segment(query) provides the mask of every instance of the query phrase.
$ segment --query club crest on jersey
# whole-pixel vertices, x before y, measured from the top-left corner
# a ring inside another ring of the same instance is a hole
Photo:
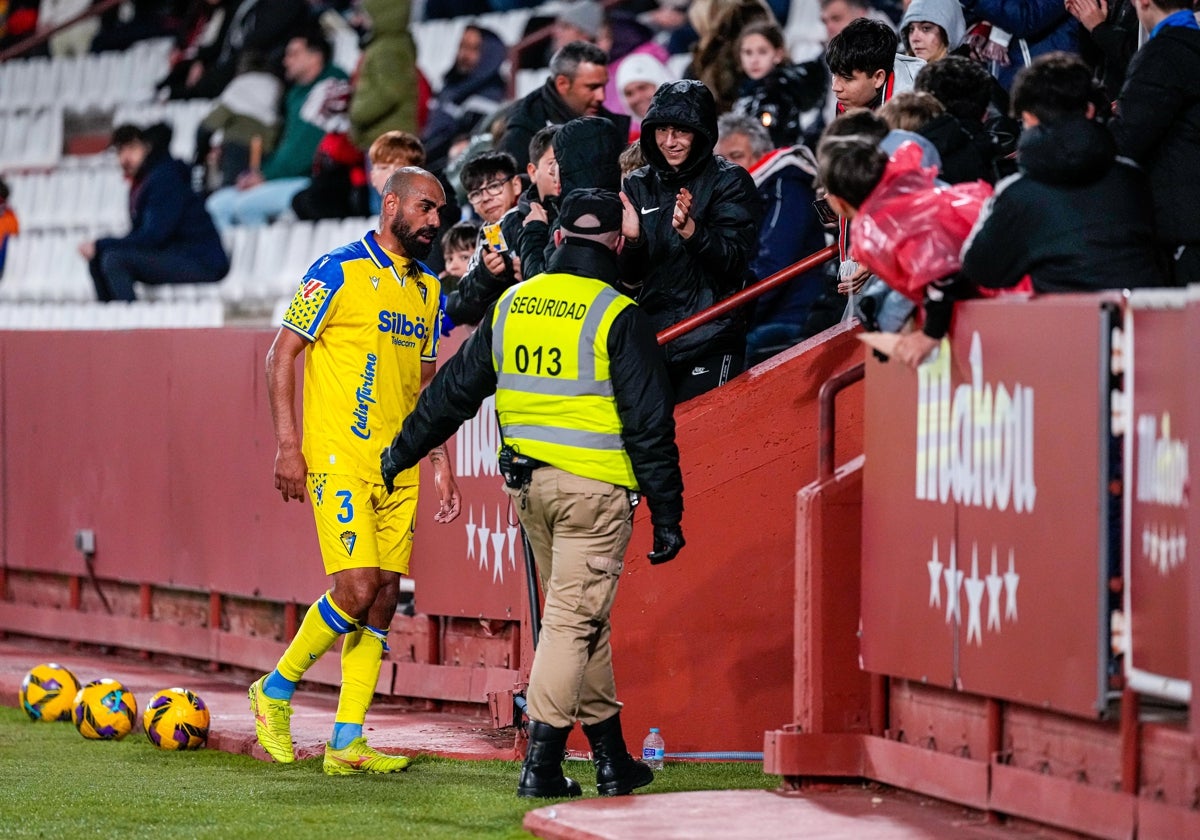
[[[427,302],[427,286],[424,281],[420,279],[416,279],[415,282],[416,286],[421,295],[423,302]]]
[[[315,279],[305,281],[302,292],[302,297],[306,300],[310,299],[325,285],[322,281]]]
[[[356,532],[348,530],[340,533],[340,538],[347,551],[348,555],[352,555],[357,537]]]

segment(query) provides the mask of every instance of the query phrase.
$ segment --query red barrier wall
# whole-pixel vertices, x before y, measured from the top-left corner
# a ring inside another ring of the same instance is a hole
[[[795,493],[817,476],[817,391],[830,376],[862,360],[862,347],[850,330],[822,343],[814,341],[799,346],[717,390],[679,407],[676,417],[685,485],[685,549],[671,563],[653,568],[644,557],[651,544],[648,510],[640,511],[613,615],[614,658],[619,698],[626,704],[621,717],[634,745],[651,725],[661,727],[668,751],[761,750],[764,731],[791,717],[795,596]],[[839,396],[839,462],[861,452],[862,388],[856,385]]]
[[[1,584],[0,629],[76,639],[91,625],[90,639],[251,667],[268,667],[288,634],[283,627],[229,628],[210,617],[202,629],[146,614],[101,615],[87,586],[85,564],[73,541],[77,528],[96,530],[96,577],[144,587],[187,590],[304,607],[324,588],[309,507],[280,500],[271,478],[275,450],[262,367],[273,332],[232,330],[0,334],[0,427],[4,457],[0,549],[5,573],[27,571],[68,575],[83,609],[64,621],[57,607],[14,601]],[[647,509],[641,508],[613,621],[617,677],[631,743],[650,725],[662,726],[670,751],[760,750],[764,730],[791,716],[796,492],[817,475],[816,391],[829,376],[862,359],[861,347],[848,330],[794,349],[676,412],[685,481],[687,549],[674,562],[651,569],[644,556],[652,544]],[[486,619],[482,635],[455,651],[424,629],[428,650],[396,663],[395,691],[404,695],[482,702],[482,690],[503,692],[528,664],[528,650],[501,636],[485,651],[493,619],[520,622],[526,607],[522,557],[496,472],[487,406],[450,441],[464,498],[464,515],[449,527],[432,524],[432,494],[425,490],[413,566],[418,611],[426,615]],[[839,398],[845,459],[861,451],[861,386]],[[452,340],[443,346],[445,359],[457,348]]]

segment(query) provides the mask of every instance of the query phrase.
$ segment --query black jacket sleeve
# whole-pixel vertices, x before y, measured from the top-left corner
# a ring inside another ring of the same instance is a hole
[[[479,324],[485,312],[516,279],[511,276],[497,276],[491,273],[483,263],[483,251],[481,245],[473,255],[468,266],[454,291],[447,295],[445,311],[455,325],[474,325]]]
[[[683,487],[678,450],[675,440],[674,397],[662,354],[649,321],[636,306],[629,306],[616,317],[609,333],[610,374],[622,428],[622,438],[640,488],[650,504],[652,522],[656,525],[677,525],[681,521],[683,509]]]
[[[486,319],[455,355],[437,373],[421,394],[413,411],[406,419],[392,443],[393,457],[401,470],[410,468],[432,449],[447,440],[464,421],[474,416],[485,398],[495,392],[497,381],[492,359],[491,308]]]

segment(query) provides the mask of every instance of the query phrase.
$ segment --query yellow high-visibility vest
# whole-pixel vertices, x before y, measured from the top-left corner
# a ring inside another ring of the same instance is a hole
[[[496,304],[493,319],[493,361],[497,375],[496,407],[504,441],[521,453],[577,475],[637,490],[638,486],[621,437],[621,426],[610,376],[608,336],[615,317],[634,302],[603,281],[566,274],[542,274],[508,289]]]

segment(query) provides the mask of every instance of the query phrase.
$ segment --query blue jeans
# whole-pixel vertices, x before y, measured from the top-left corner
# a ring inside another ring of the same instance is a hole
[[[245,190],[240,190],[235,187],[225,187],[213,192],[205,206],[218,228],[223,230],[236,225],[263,225],[291,208],[292,199],[296,194],[310,185],[310,179],[306,177],[272,179]]]
[[[134,301],[135,297],[133,285],[135,281],[153,285],[177,283],[203,283],[216,282],[223,278],[229,269],[228,263],[215,267],[202,265],[192,257],[174,251],[123,247],[116,245],[106,248],[89,262],[89,268],[99,301]]]

